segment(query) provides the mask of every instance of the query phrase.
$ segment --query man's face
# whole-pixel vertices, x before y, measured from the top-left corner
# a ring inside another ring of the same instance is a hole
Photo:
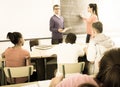
[[[60,7],[54,7],[54,10],[55,14],[59,15],[60,13]]]

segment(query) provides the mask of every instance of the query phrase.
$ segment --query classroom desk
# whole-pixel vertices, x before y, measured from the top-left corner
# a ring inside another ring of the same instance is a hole
[[[46,54],[47,49],[53,48],[49,46],[46,48],[44,47],[46,46],[41,45],[43,46],[36,46],[33,48],[32,49],[31,53],[30,51],[31,57],[31,61],[34,61],[36,66],[37,77],[38,79],[36,80],[46,80],[47,78],[47,67],[48,63],[51,64],[56,64],[56,68],[57,66],[57,62],[56,57],[58,56],[54,55],[50,55]],[[54,57],[55,59],[53,62]]]
[[[32,49],[31,55],[31,59],[37,60],[36,61],[36,65],[37,67],[36,68],[38,80],[44,80],[45,79],[46,81],[47,77],[47,63],[48,65],[47,60],[51,58],[56,58],[58,57],[55,55],[50,56],[50,54],[47,54],[47,50],[50,49],[56,45],[47,46],[47,47],[44,45],[40,45],[42,46],[34,46]],[[85,47],[86,45],[85,44],[81,44],[81,46]],[[56,60],[56,69],[57,67],[57,59]],[[55,62],[51,62],[51,64],[55,64]],[[51,70],[53,70],[52,67]],[[79,61],[79,58],[78,59]]]
[[[48,73],[48,67],[47,66],[48,66],[48,62],[47,62],[49,60],[51,61],[53,59],[55,58],[56,59],[56,57],[50,57],[49,59],[48,57],[42,57],[42,58],[39,57],[39,58],[38,57],[37,58],[36,57],[33,57],[31,58],[31,62],[34,62],[35,63],[36,73],[37,73],[37,80],[39,81],[39,80],[47,80],[48,79],[48,77],[51,77],[51,76],[49,76],[47,74]],[[56,65],[55,67],[57,67],[57,63],[56,62],[54,63],[53,64]],[[53,71],[51,67],[51,71]],[[52,63],[51,63],[52,66]],[[51,59],[51,60],[50,59]]]
[[[49,87],[51,80],[45,80],[43,81],[38,81],[25,83],[16,84],[8,85],[0,86],[1,87]]]

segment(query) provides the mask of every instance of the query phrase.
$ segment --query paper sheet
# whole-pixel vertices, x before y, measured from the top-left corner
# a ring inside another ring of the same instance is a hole
[[[64,33],[69,30],[73,28],[72,27],[68,27],[66,28],[61,32]]]

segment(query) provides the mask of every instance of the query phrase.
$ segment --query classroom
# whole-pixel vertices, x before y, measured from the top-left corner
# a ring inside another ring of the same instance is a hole
[[[72,33],[76,35],[76,39],[75,44],[80,44],[82,48],[79,48],[85,51],[84,55],[80,54],[83,56],[78,56],[78,61],[81,62],[85,62],[84,59],[79,59],[86,57],[86,51],[84,50],[88,45],[86,41],[87,32],[87,24],[85,20],[84,22],[84,17],[89,18],[91,15],[90,11],[88,11],[89,7],[88,5],[91,3],[96,3],[97,5],[97,13],[98,21],[100,21],[103,25],[103,31],[102,33],[109,37],[114,43],[114,48],[119,48],[120,46],[119,34],[120,30],[119,31],[120,26],[119,22],[120,16],[119,7],[120,9],[119,0],[67,0],[42,0],[44,1],[38,0],[0,0],[0,27],[1,31],[0,36],[0,87],[17,87],[17,86],[13,85],[9,86],[6,81],[6,77],[4,71],[4,67],[6,67],[6,61],[4,60],[2,55],[8,47],[14,47],[13,43],[11,43],[10,38],[6,38],[9,31],[10,32],[19,32],[21,33],[24,40],[24,45],[21,47],[25,49],[30,53],[30,61],[32,65],[33,63],[33,71],[31,76],[30,74],[30,80],[32,80],[26,83],[28,84],[18,84],[18,86],[19,87],[49,87],[52,77],[53,79],[55,75],[55,71],[59,66],[58,64],[57,66],[58,60],[58,55],[54,55],[55,51],[57,52],[55,49],[53,53],[50,49],[55,47],[61,43],[67,43],[66,40],[68,33]],[[60,16],[64,18],[64,30],[62,33],[62,42],[55,44],[52,42],[53,38],[53,33],[51,29],[51,24],[50,20],[53,15],[55,14],[54,11],[55,11],[53,7],[54,5],[58,5],[58,6],[60,10]],[[64,55],[70,57],[75,52],[71,51],[72,52],[67,54],[67,46],[60,50],[60,51],[64,51]],[[53,54],[49,53],[49,49]],[[68,60],[70,64],[71,63],[69,58]]]

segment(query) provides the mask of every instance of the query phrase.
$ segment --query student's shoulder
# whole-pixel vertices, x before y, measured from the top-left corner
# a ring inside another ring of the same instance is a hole
[[[6,50],[10,50],[14,48],[12,47],[7,47]]]
[[[9,51],[11,51],[12,47],[7,47],[4,51],[3,53],[5,53]]]
[[[21,51],[22,52],[31,53],[26,49],[22,48]]]
[[[55,46],[58,47],[69,45],[65,43],[61,43]]]
[[[85,44],[80,43],[76,43],[72,45],[75,47],[82,48],[86,47],[85,46]]]

